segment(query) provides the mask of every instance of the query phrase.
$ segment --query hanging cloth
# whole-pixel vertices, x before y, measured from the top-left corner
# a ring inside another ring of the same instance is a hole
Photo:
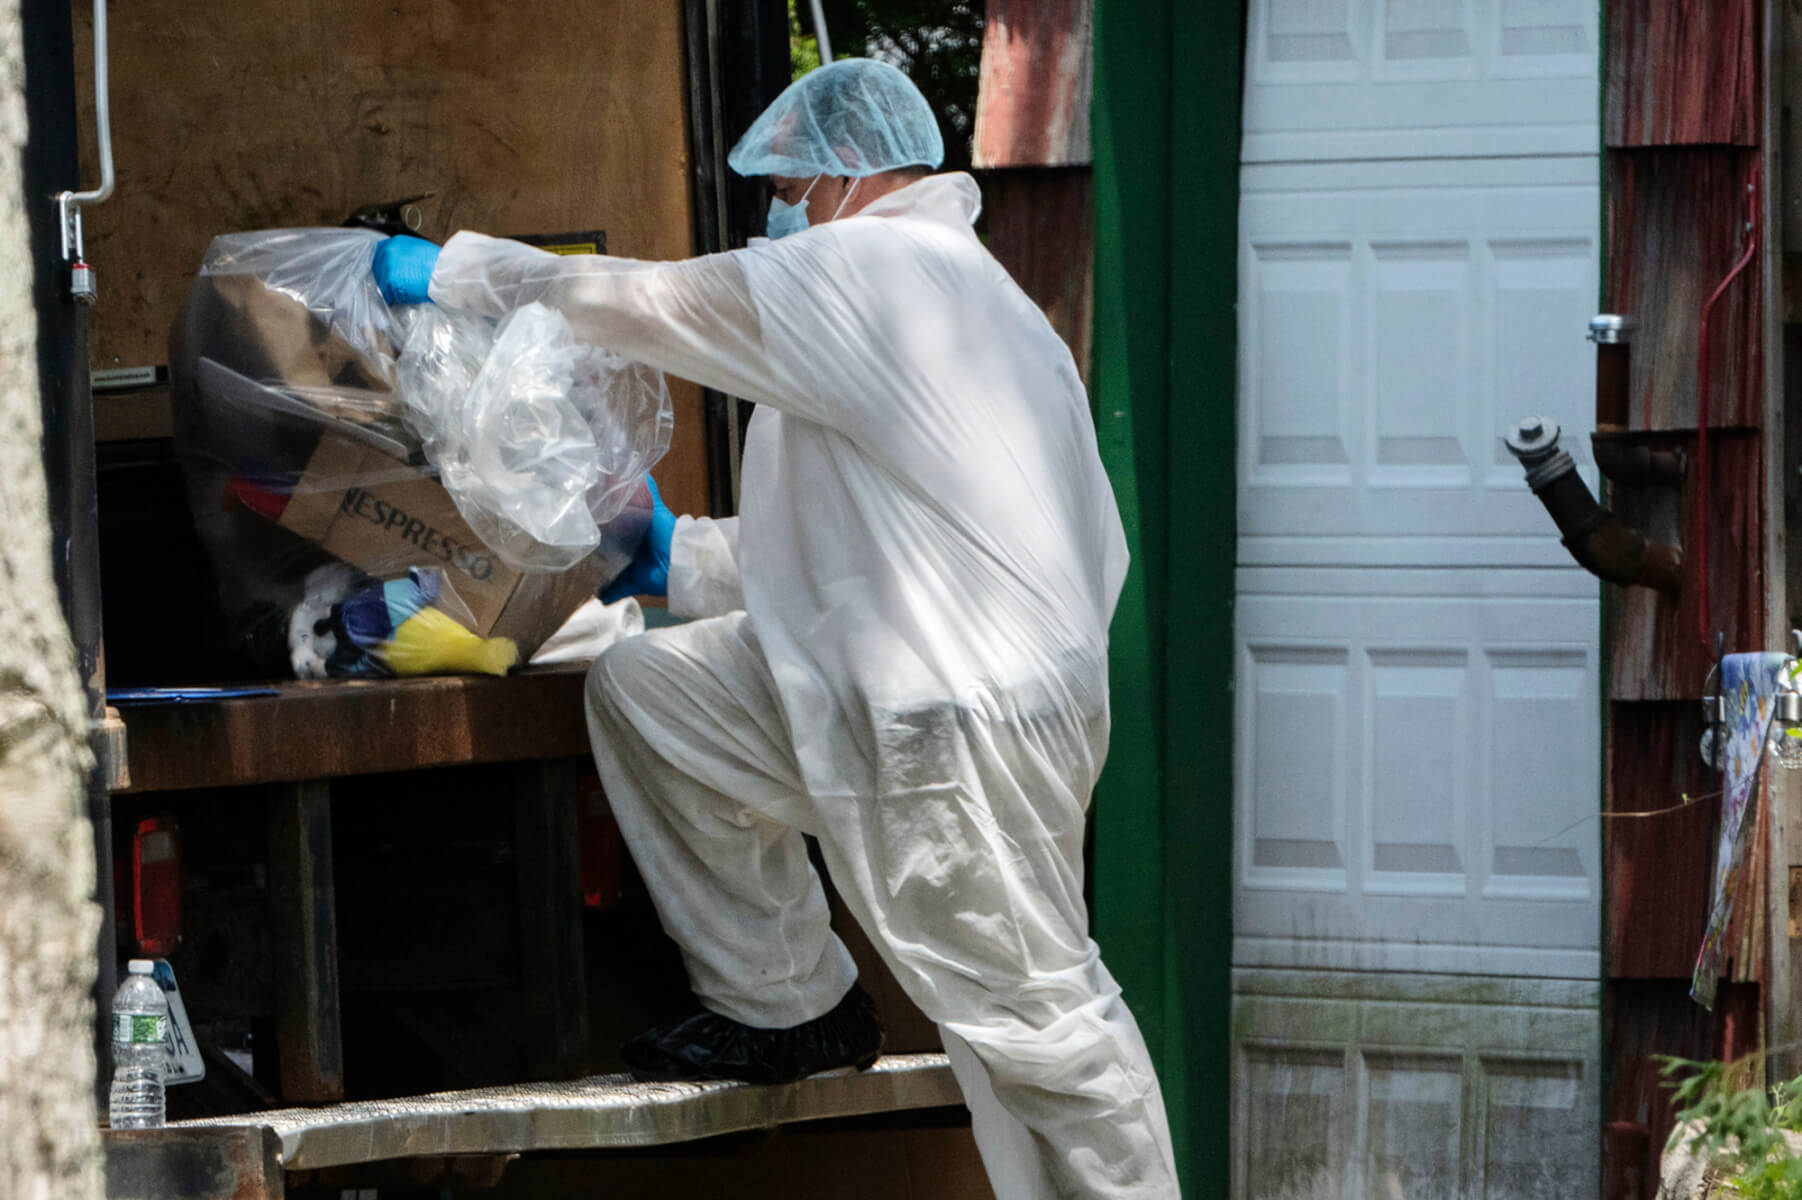
[[[1709,919],[1692,978],[1691,998],[1712,1011],[1723,958],[1723,945],[1741,875],[1745,849],[1745,818],[1756,790],[1777,695],[1783,688],[1783,671],[1788,659],[1783,653],[1759,652],[1727,655],[1720,664],[1720,689],[1723,705],[1725,782]]]

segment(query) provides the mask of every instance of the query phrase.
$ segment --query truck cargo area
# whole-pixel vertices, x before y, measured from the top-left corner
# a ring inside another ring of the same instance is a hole
[[[724,147],[789,80],[788,12],[781,0],[580,3],[347,5],[334,0],[150,1],[111,13],[108,64],[116,195],[86,210],[83,302],[47,275],[41,307],[50,485],[61,586],[101,753],[90,793],[104,929],[95,999],[103,1019],[118,965],[131,956],[164,958],[174,969],[206,1078],[168,1089],[168,1127],[105,1133],[109,1196],[219,1200],[381,1191],[382,1196],[663,1194],[842,1195],[985,1194],[966,1114],[937,1037],[842,911],[835,916],[888,1029],[888,1054],[873,1069],[774,1087],[629,1083],[617,1050],[621,1040],[694,1005],[682,966],[624,849],[591,766],[583,706],[584,663],[524,669],[510,676],[297,682],[277,675],[224,609],[230,574],[195,529],[220,507],[196,502],[180,437],[184,400],[170,389],[170,335],[211,239],[234,231],[336,226],[358,210],[411,197],[419,233],[440,240],[463,228],[527,237],[581,229],[623,257],[673,260],[742,243],[768,202],[762,186],[723,171]],[[32,131],[28,170],[64,188],[98,163],[91,0],[29,0]],[[671,379],[676,434],[655,478],[677,511],[730,514],[743,418],[738,402]],[[34,212],[34,239],[55,263],[56,218]],[[96,1030],[103,1111],[109,1035]]]

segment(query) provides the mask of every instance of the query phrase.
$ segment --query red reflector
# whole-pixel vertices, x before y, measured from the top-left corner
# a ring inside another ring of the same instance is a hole
[[[583,778],[578,791],[579,819],[579,860],[581,883],[585,903],[589,908],[606,909],[614,907],[619,900],[625,851],[623,840],[597,776],[591,775]]]
[[[168,955],[180,940],[181,884],[179,824],[173,816],[165,814],[141,819],[135,830],[132,849],[132,905],[134,934],[142,953],[154,956]]]

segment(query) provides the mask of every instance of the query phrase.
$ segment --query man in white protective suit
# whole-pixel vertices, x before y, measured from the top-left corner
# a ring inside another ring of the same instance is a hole
[[[554,254],[466,231],[442,248],[400,237],[379,247],[375,274],[390,301],[431,301],[497,317],[534,300],[562,312],[580,339],[758,405],[745,438],[740,517],[673,519],[662,509],[617,594],[666,590],[672,613],[696,619],[619,642],[596,662],[587,689],[591,741],[607,795],[668,933],[681,948],[702,1012],[628,1042],[626,1059],[642,1077],[779,1081],[876,1060],[882,1033],[829,914],[802,835],[816,836],[832,878],[909,995],[940,1027],[999,1197],[1176,1197],[1178,1190],[1161,1094],[1144,1041],[1089,935],[1081,862],[1085,813],[1108,743],[1107,631],[1128,562],[1120,519],[1098,455],[1087,399],[1067,347],[971,231],[980,193],[967,174],[931,175],[944,153],[929,105],[899,70],[868,60],[843,60],[802,77],[760,117],[729,157],[738,172],[774,180],[769,241],[674,264]]]

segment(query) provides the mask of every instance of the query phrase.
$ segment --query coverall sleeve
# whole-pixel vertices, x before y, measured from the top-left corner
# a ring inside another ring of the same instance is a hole
[[[713,389],[784,409],[780,373],[769,361],[744,271],[731,252],[681,261],[656,263],[606,256],[561,256],[513,241],[462,231],[445,245],[432,276],[429,295],[435,302],[497,318],[528,303],[540,302],[563,314],[578,337],[634,360]]]
[[[738,517],[702,518],[679,516],[672,538],[668,574],[668,603],[672,615],[689,618],[705,618],[742,610],[744,601],[738,561]]]

